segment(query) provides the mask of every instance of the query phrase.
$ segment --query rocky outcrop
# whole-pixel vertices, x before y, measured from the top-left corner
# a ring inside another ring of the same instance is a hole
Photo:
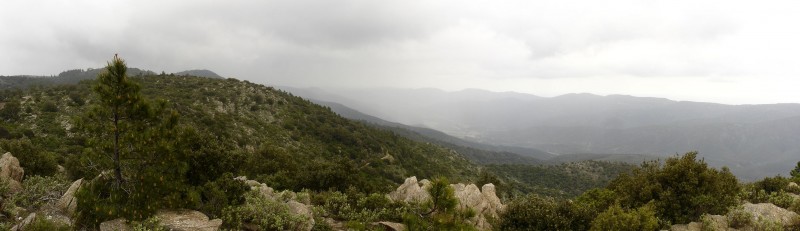
[[[781,208],[770,203],[763,203],[757,204],[745,203],[741,208],[743,211],[752,215],[752,221],[757,223],[763,221],[776,222],[784,227],[788,227],[792,226],[796,219],[800,219],[800,216],[794,212]],[[727,217],[719,215],[709,215],[706,217],[710,230],[736,230],[736,229],[729,227]],[[682,224],[672,225],[670,229],[672,231],[698,231],[702,230],[703,222],[692,222],[688,224]],[[751,230],[758,229],[758,227],[747,226],[739,230]]]
[[[77,205],[77,200],[74,194],[79,190],[83,183],[83,179],[79,179],[72,183],[68,189],[56,203],[56,208],[61,212],[70,217],[74,215]]]
[[[33,222],[34,219],[36,219],[36,213],[30,213],[24,220],[11,228],[11,231],[24,231],[27,227],[29,225]]]
[[[798,185],[798,184],[794,182],[790,182],[787,187],[788,190],[791,191],[797,192],[800,191],[800,185]]]
[[[7,152],[0,157],[0,179],[5,181],[9,184],[10,191],[15,193],[21,191],[22,187],[21,183],[24,175],[24,169],[20,165],[19,160],[15,157],[9,152]]]
[[[454,189],[454,194],[458,201],[458,208],[463,211],[472,210],[477,215],[469,220],[477,228],[481,230],[490,230],[493,228],[486,218],[492,217],[497,218],[500,212],[504,211],[505,206],[500,201],[496,194],[495,186],[492,184],[486,184],[479,190],[476,185],[472,184],[466,185],[460,183],[451,185]]]
[[[492,226],[488,221],[490,217],[497,218],[505,208],[496,194],[495,186],[492,184],[486,184],[480,189],[474,184],[465,185],[460,183],[450,185],[454,190],[454,195],[458,201],[457,208],[463,211],[472,210],[477,215],[469,220],[478,230],[491,230]],[[386,196],[393,201],[401,201],[413,203],[420,203],[428,200],[430,196],[427,190],[430,186],[429,180],[423,180],[417,183],[417,178],[412,176],[406,179],[405,182],[394,191]]]
[[[699,222],[692,222],[688,224],[681,224],[673,225],[671,226],[670,231],[701,231],[702,229],[702,224]]]
[[[781,224],[784,226],[788,226],[793,223],[794,219],[798,219],[798,214],[794,212],[781,208],[773,204],[769,203],[761,203],[757,204],[745,203],[743,207],[745,211],[751,213],[753,216],[754,220],[765,219],[779,222]]]
[[[175,211],[160,211],[153,216],[157,218],[160,226],[172,231],[214,231],[218,230],[222,224],[222,220],[218,219],[209,220],[209,218],[204,214],[200,212],[191,210],[179,210]],[[118,218],[113,220],[102,222],[99,227],[101,231],[128,231],[133,229],[126,219],[122,218]]]
[[[427,190],[430,186],[430,182],[425,179],[418,183],[416,176],[413,176],[406,179],[405,178],[405,182],[394,191],[387,195],[390,200],[397,201],[402,201],[412,203],[420,203],[429,199],[430,195],[428,194]]]
[[[383,228],[384,230],[389,231],[404,231],[406,230],[406,226],[404,224],[392,222],[377,222],[373,224],[375,224]]]
[[[260,195],[268,199],[284,203],[288,206],[290,212],[295,215],[299,215],[305,218],[301,230],[310,230],[314,227],[315,223],[312,207],[308,198],[302,199],[297,197],[296,193],[289,191],[277,192],[272,188],[262,183],[253,180],[249,180],[243,176],[235,177],[236,180],[241,180],[247,185],[251,187],[251,190],[258,191]],[[248,224],[244,224],[244,226],[248,226]]]
[[[219,228],[222,224],[222,220],[218,219],[209,220],[208,216],[200,212],[191,210],[181,210],[177,211],[161,211],[154,216],[159,220],[159,222],[162,226],[170,230],[177,231],[214,231],[219,230]]]
[[[99,230],[102,231],[131,231],[134,229],[129,225],[127,220],[123,218],[118,218],[118,219],[102,222],[99,226]]]

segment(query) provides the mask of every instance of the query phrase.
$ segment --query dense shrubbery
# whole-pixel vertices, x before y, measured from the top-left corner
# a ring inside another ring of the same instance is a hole
[[[618,200],[624,208],[637,208],[652,202],[658,217],[673,224],[684,223],[697,220],[704,214],[725,214],[729,207],[738,203],[737,195],[739,191],[739,185],[735,176],[726,168],[719,170],[709,168],[703,160],[696,160],[697,152],[690,152],[681,156],[668,158],[663,166],[656,162],[648,162],[643,164],[641,168],[636,169],[630,174],[623,174],[618,178],[612,181],[609,186],[618,196]]]
[[[487,168],[501,177],[512,180],[505,185],[503,190],[498,190],[498,192],[508,191],[512,193],[520,193],[524,194],[531,193],[560,198],[570,198],[575,197],[588,190],[595,188],[605,187],[610,181],[620,174],[628,172],[636,166],[619,162],[593,161],[584,161],[582,162],[566,163],[558,165],[489,165]]]
[[[248,224],[255,225],[260,230],[300,230],[300,227],[306,226],[305,219],[299,215],[292,214],[288,206],[280,201],[275,200],[263,196],[257,191],[252,191],[245,194],[246,203],[242,205],[229,207],[223,210],[222,214],[222,218],[230,228],[241,229],[243,225]]]
[[[25,170],[25,174],[31,176],[29,175],[51,176],[57,171],[57,166],[58,164],[56,154],[52,153],[32,144],[28,138],[21,138],[23,139],[9,140],[0,140],[0,148],[2,148],[4,152],[10,152],[19,159],[20,164]]]
[[[569,201],[560,201],[554,198],[538,196],[534,194],[516,199],[508,204],[506,211],[502,214],[499,226],[500,230],[588,230],[596,214],[589,206],[581,203],[573,203]]]
[[[635,231],[658,230],[660,225],[655,213],[654,208],[649,204],[634,210],[624,210],[618,205],[613,205],[596,217],[593,222],[590,230],[595,231],[615,230],[618,231]]]

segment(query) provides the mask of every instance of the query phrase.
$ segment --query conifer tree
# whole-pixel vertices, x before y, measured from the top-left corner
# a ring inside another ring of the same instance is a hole
[[[145,115],[148,105],[142,100],[140,92],[140,86],[129,79],[127,75],[127,67],[125,62],[115,54],[114,58],[109,62],[104,71],[99,74],[97,78],[97,83],[93,86],[93,90],[99,99],[100,110],[95,110],[95,115],[106,120],[112,125],[105,130],[113,141],[112,147],[113,151],[112,156],[114,176],[117,186],[121,186],[124,181],[121,168],[120,157],[122,151],[120,147],[122,144],[120,143],[121,135],[127,131],[129,127],[126,123],[129,121],[140,119]]]

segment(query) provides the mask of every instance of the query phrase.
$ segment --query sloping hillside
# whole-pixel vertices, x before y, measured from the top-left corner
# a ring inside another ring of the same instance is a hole
[[[211,179],[227,171],[261,181],[280,189],[344,190],[351,186],[364,191],[388,191],[409,176],[425,177],[446,176],[462,181],[475,176],[475,166],[457,153],[432,144],[420,143],[340,117],[326,108],[270,87],[231,79],[215,79],[192,77],[152,76],[135,78],[142,86],[143,95],[148,98],[167,100],[169,106],[180,112],[180,122],[196,129],[200,141],[196,150],[207,157],[208,162],[193,163],[207,170],[199,174],[208,174]],[[69,129],[73,127],[71,117],[80,115],[94,98],[90,93],[88,81],[77,85],[3,92],[2,127],[9,139],[29,139],[33,146],[56,156],[59,163],[71,170],[78,168],[77,157],[82,151],[83,141],[75,138]],[[76,178],[83,176],[79,171],[71,171]]]

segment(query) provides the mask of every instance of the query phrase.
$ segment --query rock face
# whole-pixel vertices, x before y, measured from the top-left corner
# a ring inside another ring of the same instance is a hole
[[[179,231],[214,231],[219,230],[219,228],[222,224],[222,220],[218,219],[209,220],[209,218],[204,214],[200,212],[191,210],[181,210],[179,211],[163,211],[159,212],[155,215],[159,220],[161,225],[170,230]]]
[[[378,222],[374,224],[376,224],[379,225],[388,231],[404,231],[406,230],[406,226],[404,224],[392,222]]]
[[[129,224],[127,224],[127,220],[123,218],[118,218],[118,219],[102,222],[99,226],[99,230],[102,231],[131,231],[133,230]]]
[[[779,223],[785,227],[792,225],[795,219],[800,219],[800,216],[794,212],[781,208],[770,203],[753,204],[749,203],[745,203],[742,207],[745,212],[752,214],[752,218],[754,222],[758,222],[760,220],[774,221]],[[712,230],[737,230],[729,227],[728,221],[725,216],[717,215],[708,216]],[[675,231],[702,231],[702,222],[692,222],[688,224],[679,224],[671,226],[670,230]],[[739,230],[752,230],[755,228],[749,226]]]
[[[5,180],[9,185],[11,192],[19,192],[22,188],[21,184],[24,173],[24,169],[20,167],[19,160],[8,152],[0,156],[0,179]]]
[[[781,208],[770,203],[765,203],[755,204],[747,203],[743,205],[744,210],[752,214],[753,214],[754,220],[758,220],[760,218],[780,222],[784,226],[791,225],[794,219],[797,219],[798,215],[797,213]]]
[[[28,225],[30,225],[36,217],[36,213],[30,213],[23,221],[11,228],[11,231],[24,231]]]
[[[77,204],[77,200],[75,197],[75,193],[79,190],[82,185],[83,179],[79,179],[72,183],[71,185],[58,201],[56,204],[57,209],[61,212],[71,217],[73,216],[76,210]]]
[[[159,221],[159,225],[173,231],[217,231],[222,224],[222,220],[218,219],[209,220],[209,218],[204,214],[200,212],[191,210],[179,210],[177,211],[160,211],[154,215]],[[102,222],[99,227],[101,231],[129,231],[133,229],[126,219],[122,218],[118,218],[118,219]]]
[[[397,201],[402,201],[412,203],[418,203],[427,200],[430,196],[427,191],[430,186],[430,182],[424,179],[423,182],[418,182],[416,177],[413,176],[406,179],[405,178],[405,182],[394,191],[387,195],[390,200]]]
[[[798,184],[794,182],[790,182],[787,187],[787,189],[796,191],[800,191],[800,185],[798,185]]]
[[[476,185],[472,184],[467,185],[461,184],[453,184],[449,185],[454,189],[454,195],[458,201],[457,209],[466,210],[471,209],[477,215],[469,220],[478,230],[491,230],[492,226],[488,222],[488,217],[498,217],[498,214],[503,211],[505,207],[496,195],[495,185],[491,184],[486,184],[480,190]],[[430,186],[430,181],[424,180],[417,182],[417,178],[413,176],[406,179],[405,182],[394,191],[386,196],[393,201],[401,201],[413,203],[421,203],[431,198],[427,190]]]

